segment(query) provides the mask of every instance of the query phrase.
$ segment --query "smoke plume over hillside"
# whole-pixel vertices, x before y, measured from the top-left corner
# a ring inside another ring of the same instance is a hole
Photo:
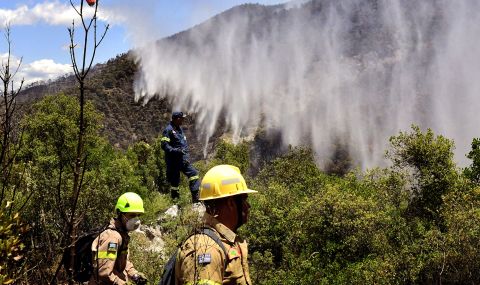
[[[327,160],[336,144],[347,146],[353,159],[364,167],[382,164],[389,137],[416,124],[454,139],[457,147],[457,160],[465,162],[464,156],[473,137],[479,137],[480,83],[480,2],[471,0],[319,0],[299,2],[295,5],[262,6],[246,5],[237,7],[223,13],[196,27],[137,51],[140,73],[135,85],[137,98],[146,101],[154,96],[169,97],[175,107],[197,113],[197,126],[207,138],[216,130],[218,120],[224,116],[228,125],[236,137],[247,134],[260,124],[270,128],[281,130],[283,142],[289,144],[311,144],[316,151],[321,164]]]

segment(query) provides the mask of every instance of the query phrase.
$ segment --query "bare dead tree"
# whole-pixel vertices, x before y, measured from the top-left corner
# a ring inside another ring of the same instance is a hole
[[[68,252],[68,263],[67,274],[73,277],[75,252],[74,244],[77,238],[78,222],[76,211],[78,201],[82,188],[83,177],[85,172],[85,167],[87,159],[87,155],[84,150],[85,141],[85,120],[84,116],[85,96],[85,86],[86,78],[91,70],[97,49],[103,40],[109,28],[109,24],[105,25],[103,32],[97,36],[97,16],[99,0],[95,2],[93,14],[90,18],[85,13],[86,9],[83,0],[80,0],[79,6],[75,6],[74,0],[70,0],[70,4],[77,14],[79,16],[83,35],[80,47],[82,51],[77,54],[77,50],[75,21],[72,22],[72,26],[68,29],[70,40],[70,47],[69,47],[72,65],[75,77],[79,85],[79,104],[80,110],[78,122],[78,134],[75,160],[73,164],[73,186],[71,200],[71,207],[65,233],[69,234],[64,238],[67,242],[65,248],[65,252]],[[58,266],[51,283],[55,284],[58,273],[64,261]],[[72,284],[72,280],[67,281]]]
[[[2,90],[1,94],[3,98],[0,103],[0,136],[0,177],[1,181],[0,204],[2,203],[5,198],[5,193],[10,184],[12,169],[18,148],[15,148],[14,142],[15,123],[14,116],[17,108],[16,99],[23,86],[24,80],[22,77],[18,86],[14,87],[14,79],[18,72],[22,62],[22,57],[16,63],[12,62],[11,46],[12,46],[10,25],[7,23],[4,34],[7,45],[7,49],[6,58],[2,60],[0,70],[0,79],[2,82]]]

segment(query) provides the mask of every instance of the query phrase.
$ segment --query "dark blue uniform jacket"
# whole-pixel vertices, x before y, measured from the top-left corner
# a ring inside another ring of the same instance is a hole
[[[188,151],[188,146],[186,138],[183,131],[181,127],[177,128],[170,122],[164,130],[161,140],[161,144],[162,148],[165,152],[167,160],[187,160],[187,162],[189,158]]]

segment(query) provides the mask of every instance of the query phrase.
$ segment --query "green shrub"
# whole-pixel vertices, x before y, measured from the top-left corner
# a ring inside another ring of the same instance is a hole
[[[239,168],[243,175],[247,175],[250,161],[249,160],[249,152],[250,142],[242,142],[235,145],[230,143],[226,141],[221,140],[216,147],[213,158],[207,161],[199,161],[195,163],[195,167],[199,170],[201,176],[207,172],[211,168],[217,165],[226,164],[233,165]]]
[[[464,171],[465,176],[469,178],[473,183],[479,184],[480,182],[480,138],[474,138],[471,144],[472,148],[471,151],[467,154],[467,158],[471,159],[472,161],[471,165],[470,166],[465,168]]]
[[[156,218],[162,218],[157,220],[157,223],[150,223],[142,217],[142,221],[151,227],[160,230],[162,234],[160,239],[158,238],[151,240],[142,234],[136,233],[132,234],[131,247],[131,260],[136,269],[146,274],[149,279],[150,284],[158,284],[162,275],[165,264],[178,247],[190,234],[194,232],[194,229],[200,227],[202,223],[201,218],[196,211],[192,210],[191,204],[183,206],[177,217],[171,217],[158,214]],[[156,205],[163,207],[164,200],[161,194],[156,194]],[[146,206],[150,208],[150,202]]]
[[[412,174],[413,182],[411,186],[412,200],[410,214],[428,219],[433,219],[438,223],[442,223],[439,220],[439,210],[442,204],[442,196],[447,193],[453,190],[458,178],[458,174],[453,159],[453,150],[454,146],[453,141],[447,139],[442,136],[435,136],[433,132],[429,128],[424,134],[418,126],[412,126],[412,133],[400,132],[399,136],[394,136],[390,138],[391,148],[387,153],[387,157],[393,162],[393,167],[400,170],[405,169],[409,170]]]
[[[442,216],[445,222],[446,229],[442,236],[442,245],[439,249],[439,257],[435,264],[441,273],[443,282],[448,283],[464,284],[469,283],[475,284],[480,283],[480,276],[476,273],[480,271],[480,264],[477,262],[480,258],[480,188],[471,188],[467,186],[450,193],[444,197],[444,203],[442,211]]]
[[[0,284],[11,284],[15,283],[17,279],[21,278],[23,266],[25,265],[24,260],[24,254],[25,248],[22,239],[22,235],[27,233],[28,227],[23,223],[21,221],[18,213],[11,216],[9,214],[11,209],[11,205],[8,205],[0,211]]]
[[[307,148],[299,147],[295,148],[291,148],[289,152],[284,156],[274,160],[267,165],[260,171],[255,179],[252,187],[267,187],[271,183],[279,185],[301,196],[311,195],[315,193],[327,183],[328,181],[337,179],[336,177],[325,175],[317,166],[314,159],[312,150]],[[296,195],[292,195],[292,199],[296,197]]]
[[[453,161],[453,142],[428,130],[424,133],[414,126],[411,131],[392,137],[387,156],[392,162],[392,167],[342,173],[341,177],[327,174],[318,168],[312,150],[302,147],[290,148],[289,152],[263,166],[255,177],[248,176],[250,144],[245,142],[235,145],[225,142],[218,143],[213,159],[194,163],[201,176],[211,167],[220,164],[231,164],[239,167],[247,180],[247,185],[260,193],[250,195],[251,210],[250,220],[238,233],[249,241],[251,277],[255,284],[454,284],[479,283],[480,235],[480,190],[476,188],[476,170],[477,140],[468,156],[474,163],[460,175]],[[165,263],[178,246],[201,222],[197,213],[192,210],[187,178],[183,177],[180,186],[181,197],[178,203],[181,209],[177,217],[167,217],[163,214],[172,204],[165,176],[164,154],[158,137],[151,145],[143,141],[131,145],[125,153],[113,148],[94,126],[99,118],[93,109],[87,109],[92,126],[88,133],[89,142],[86,146],[87,160],[79,203],[82,220],[80,230],[85,231],[105,223],[114,215],[113,208],[119,195],[128,191],[138,192],[144,200],[146,212],[142,219],[143,224],[161,231],[161,240],[133,233],[130,250],[132,261],[137,269],[145,273],[154,284],[159,281]],[[61,96],[56,100],[49,98],[34,109],[34,113],[25,118],[25,146],[19,154],[20,162],[11,168],[22,175],[15,178],[17,190],[6,188],[7,194],[21,204],[28,202],[23,209],[22,217],[31,221],[32,229],[27,235],[35,249],[25,253],[27,257],[16,263],[2,257],[0,272],[4,282],[17,278],[25,260],[37,269],[29,279],[46,283],[55,270],[51,264],[60,262],[62,249],[57,248],[65,231],[62,227],[70,212],[71,170],[71,153],[74,149],[76,104]],[[13,229],[0,225],[0,230],[12,230],[13,244],[20,241]],[[1,246],[8,238],[1,237]]]

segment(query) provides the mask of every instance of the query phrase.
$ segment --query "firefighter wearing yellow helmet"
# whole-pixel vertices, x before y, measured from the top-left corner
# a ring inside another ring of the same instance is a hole
[[[137,229],[140,225],[139,216],[144,213],[143,200],[138,194],[131,192],[127,192],[119,197],[115,207],[116,217],[111,219],[110,223],[106,230],[102,231],[92,244],[93,262],[94,270],[88,285],[99,284],[133,284],[147,284],[146,276],[135,269],[129,258],[128,244],[130,239],[129,232]]]
[[[247,258],[248,254],[247,242],[236,234],[238,228],[247,222],[248,218],[250,205],[247,201],[248,194],[258,192],[248,188],[242,175],[237,167],[229,165],[219,165],[212,168],[205,174],[200,187],[200,199],[205,205],[206,211],[204,217],[205,226],[213,230],[219,238],[223,247],[208,236],[201,233],[193,235],[182,244],[178,253],[175,268],[176,285],[187,284],[207,284],[211,285],[230,284],[252,284],[250,278]]]

